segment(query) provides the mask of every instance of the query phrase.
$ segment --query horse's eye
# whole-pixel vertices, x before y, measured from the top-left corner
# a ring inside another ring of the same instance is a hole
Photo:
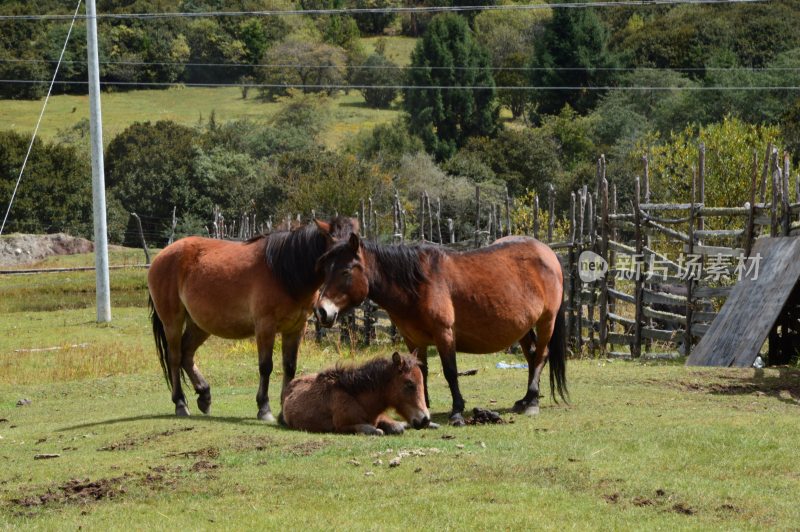
[[[343,278],[347,279],[351,277],[352,275],[351,271],[349,270],[342,270],[341,275]]]
[[[416,383],[412,381],[407,381],[404,387],[407,392],[415,392],[417,388]]]

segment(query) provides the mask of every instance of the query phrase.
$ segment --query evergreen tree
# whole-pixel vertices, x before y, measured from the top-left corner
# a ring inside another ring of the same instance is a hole
[[[471,136],[483,136],[492,135],[498,127],[498,110],[493,80],[486,51],[473,37],[464,18],[453,14],[435,16],[412,54],[411,68],[408,77],[409,85],[422,88],[406,89],[404,93],[404,107],[409,116],[410,131],[422,138],[427,150],[441,160],[451,157]],[[442,86],[463,88],[443,89]]]
[[[538,104],[537,114],[557,114],[566,103],[582,114],[593,108],[603,91],[589,88],[607,86],[614,82],[616,74],[608,69],[618,66],[617,59],[607,48],[608,32],[594,11],[588,8],[556,9],[541,38],[537,41],[531,73],[531,85],[541,87],[581,87],[575,90],[534,90],[534,102]]]

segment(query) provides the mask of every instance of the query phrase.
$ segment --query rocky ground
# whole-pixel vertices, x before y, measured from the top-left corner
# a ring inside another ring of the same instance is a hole
[[[0,237],[0,266],[18,266],[37,262],[51,255],[63,255],[93,252],[93,243],[83,238],[73,237],[63,233],[44,235],[14,234]]]

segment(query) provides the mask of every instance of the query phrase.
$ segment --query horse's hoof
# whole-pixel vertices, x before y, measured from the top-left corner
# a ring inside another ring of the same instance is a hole
[[[205,398],[201,396],[197,400],[197,405],[199,409],[202,413],[206,415],[210,414],[211,402],[211,397]]]
[[[403,434],[407,425],[406,423],[381,423],[378,430],[383,430],[384,433],[388,435],[396,435]]]
[[[385,433],[384,432],[382,429],[376,428],[374,433],[372,433],[372,435],[377,436],[384,436]]]
[[[186,417],[190,416],[190,413],[188,409],[185,405],[178,405],[177,407],[176,405],[175,415],[179,417]]]
[[[462,415],[463,414],[458,413],[453,415],[452,415],[449,422],[451,426],[456,427],[461,427],[466,425],[465,421]]]
[[[538,405],[531,405],[526,408],[523,413],[528,416],[535,416],[539,414],[540,410]]]
[[[274,416],[271,411],[267,410],[268,411],[259,411],[257,418],[260,420],[265,422],[269,424],[276,424],[277,422]]]

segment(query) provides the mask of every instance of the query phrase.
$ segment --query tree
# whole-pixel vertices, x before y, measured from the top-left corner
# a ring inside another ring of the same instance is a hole
[[[616,57],[607,49],[608,33],[592,8],[575,9],[557,9],[542,36],[536,43],[535,55],[530,76],[531,85],[546,88],[534,91],[534,99],[538,106],[537,114],[556,114],[567,102],[581,115],[593,108],[602,91],[590,88],[612,85],[616,75],[607,69],[617,66]],[[579,87],[575,90],[546,89],[549,87]]]
[[[412,54],[408,82],[413,88],[404,90],[404,109],[408,113],[410,130],[420,135],[428,151],[440,160],[446,159],[462,146],[471,135],[493,135],[498,127],[498,108],[496,102],[495,85],[489,66],[489,58],[484,48],[474,40],[465,20],[457,15],[445,14],[434,17],[425,34],[417,44]]]
[[[65,232],[75,235],[89,237],[92,233],[91,172],[85,159],[80,157],[75,147],[42,141],[37,138],[34,144],[5,228],[6,232],[44,233]],[[2,131],[0,135],[0,196],[6,200],[11,197],[30,141],[30,137],[11,131]],[[1,215],[5,215],[5,205]]]
[[[214,204],[209,194],[214,183],[202,183],[195,176],[195,161],[196,149],[194,145],[196,133],[193,129],[168,121],[134,123],[112,140],[106,150],[106,182],[110,195],[118,201],[117,205],[124,210],[120,217],[125,220],[127,212],[136,212],[149,218],[143,220],[146,230],[151,233],[162,233],[171,217],[174,205],[180,213],[209,218]],[[136,244],[135,233],[126,235],[126,243]]]
[[[394,20],[397,14],[393,13],[386,13],[376,12],[374,13],[361,13],[354,15],[358,27],[362,34],[375,35],[380,35]],[[395,7],[401,6],[397,0],[356,0],[355,7],[361,9],[375,9]]]
[[[411,134],[408,130],[407,125],[401,118],[390,123],[380,124],[376,126],[370,131],[359,134],[348,147],[349,151],[364,159],[376,162],[384,168],[396,168],[402,157],[407,154],[414,154],[424,150],[424,146],[419,138]]]
[[[261,89],[262,97],[269,98],[287,94],[288,87],[295,86],[304,92],[325,92],[329,94],[337,90],[336,86],[345,84],[347,56],[342,48],[310,41],[299,36],[288,38],[267,51],[262,61],[263,66],[257,69],[256,75],[259,82],[273,86]],[[274,65],[288,65],[278,67]]]
[[[395,87],[401,84],[403,76],[397,65],[381,54],[375,53],[368,57],[366,61],[357,68],[352,80],[356,86],[361,86],[360,90],[368,106],[375,108],[388,108],[397,96],[399,90],[395,88],[376,88],[376,86],[384,86]]]

